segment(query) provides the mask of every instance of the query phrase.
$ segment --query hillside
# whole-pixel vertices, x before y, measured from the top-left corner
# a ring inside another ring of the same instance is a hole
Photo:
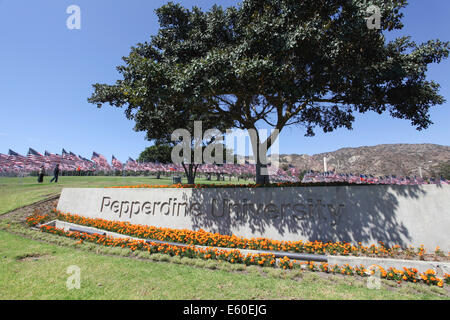
[[[334,169],[338,172],[359,174],[360,173],[372,174],[377,176],[381,175],[394,174],[404,176],[409,176],[419,175],[419,167],[421,167],[423,176],[430,176],[440,164],[450,161],[450,146],[437,145],[433,144],[385,144],[373,146],[365,146],[354,148],[343,148],[332,152],[328,152],[312,155],[300,154],[280,155],[280,166],[285,166],[290,164],[301,170],[308,170],[323,171],[323,158],[326,157],[328,170]]]

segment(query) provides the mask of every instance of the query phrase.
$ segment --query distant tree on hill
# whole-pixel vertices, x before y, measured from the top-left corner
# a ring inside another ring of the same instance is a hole
[[[442,163],[435,169],[431,172],[433,177],[440,178],[441,175],[442,176],[446,179],[450,180],[450,161],[446,161],[448,162]]]

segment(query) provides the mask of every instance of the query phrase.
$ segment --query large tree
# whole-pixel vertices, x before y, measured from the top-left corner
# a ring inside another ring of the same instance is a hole
[[[256,183],[265,183],[269,178],[260,172],[267,156],[259,150],[269,150],[282,128],[292,125],[304,126],[306,136],[312,136],[317,127],[328,133],[341,126],[351,130],[355,113],[376,112],[380,114],[387,112],[393,117],[409,120],[419,131],[430,126],[429,108],[445,101],[438,93],[439,85],[425,78],[429,63],[438,63],[449,54],[449,43],[434,39],[419,45],[406,36],[387,41],[385,35],[390,31],[403,28],[401,11],[406,5],[406,0],[244,0],[240,5],[224,9],[216,5],[206,12],[194,6],[190,11],[177,4],[169,3],[156,10],[161,28],[148,42],[137,44],[125,60],[125,65],[118,68],[124,78],[113,85],[94,84],[95,91],[89,101],[100,106],[105,102],[118,107],[127,106],[126,115],[137,120],[137,130],[153,130],[154,128],[139,125],[139,120],[150,108],[163,125],[158,130],[166,130],[163,123],[171,117],[171,107],[186,106],[194,117],[200,115],[229,120],[235,128],[257,130],[263,124],[276,129],[267,139],[257,135],[252,144],[256,165]],[[376,12],[368,12],[369,5],[375,5],[380,14],[380,29],[369,28],[367,19]]]
[[[171,156],[172,146],[171,146],[167,144],[155,144],[155,145],[145,148],[145,150],[141,152],[137,160],[140,162],[156,162],[165,164],[173,162],[171,160]]]

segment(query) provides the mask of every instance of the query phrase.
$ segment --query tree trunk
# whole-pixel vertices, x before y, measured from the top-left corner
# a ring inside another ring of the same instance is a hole
[[[267,152],[273,144],[273,143],[278,137],[281,127],[277,127],[264,142],[261,142],[259,134],[257,128],[249,129],[249,133],[254,157],[255,161],[255,172],[256,170],[255,183],[258,184],[266,184],[270,183],[269,174],[267,168],[268,163],[267,158]]]
[[[258,184],[266,184],[270,183],[270,179],[269,175],[265,174],[262,172],[267,166],[263,164],[261,164],[260,159],[258,159],[256,165],[256,174],[255,183]]]
[[[195,183],[195,179],[198,166],[199,165],[192,164],[192,163],[187,165],[187,168],[186,166],[183,162],[182,165],[183,165],[186,175],[188,184],[193,184]]]
[[[262,145],[259,141],[258,137],[258,141],[255,142],[256,146],[253,147],[254,153],[253,151],[255,162],[255,174],[256,172],[255,183],[258,184],[266,184],[270,183],[270,179],[267,170],[266,171],[267,165],[267,159],[266,154],[264,154],[260,153],[260,152]],[[256,153],[255,151],[256,148]]]

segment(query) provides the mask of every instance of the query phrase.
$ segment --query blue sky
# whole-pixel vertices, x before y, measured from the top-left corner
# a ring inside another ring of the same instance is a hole
[[[106,106],[100,110],[86,101],[91,94],[93,82],[112,83],[120,77],[115,67],[122,64],[121,57],[127,55],[131,46],[149,39],[158,29],[158,22],[154,10],[168,1],[122,0],[42,0],[38,1],[0,0],[0,153],[7,153],[9,148],[24,155],[30,146],[42,153],[46,150],[59,154],[62,148],[90,158],[94,150],[111,159],[111,154],[123,162],[130,156],[135,159],[143,149],[152,143],[145,140],[144,133],[133,131],[133,122],[126,119],[122,110]],[[408,121],[393,119],[386,115],[367,114],[358,115],[352,132],[344,129],[325,134],[319,133],[313,138],[305,137],[302,129],[293,127],[284,129],[280,136],[279,149],[281,153],[300,153],[312,154],[334,150],[344,147],[352,147],[390,143],[431,143],[449,145],[450,101],[431,110],[431,117],[434,125],[424,131],[416,131]],[[405,10],[404,28],[391,36],[410,35],[418,43],[437,38],[448,42],[450,26],[450,1],[438,0],[418,0],[411,3]],[[441,84],[441,95],[450,100],[450,59],[429,68],[429,78]],[[67,7],[74,4],[81,8],[81,30],[70,30],[66,28]],[[178,1],[184,6],[189,8],[196,5],[206,10],[214,1]],[[216,3],[226,7],[239,1],[217,1]]]

